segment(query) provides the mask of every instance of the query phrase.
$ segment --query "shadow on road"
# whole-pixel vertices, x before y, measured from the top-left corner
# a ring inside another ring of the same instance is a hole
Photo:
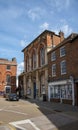
[[[45,124],[45,130],[78,130],[78,107],[65,104],[53,103],[46,101],[40,101],[31,99],[27,99],[28,102],[35,103],[38,107],[39,110],[41,110],[39,111],[43,113],[44,117],[38,119],[38,121],[35,121],[38,126],[39,123],[43,124],[43,127]],[[41,126],[41,130],[43,130],[42,128]],[[34,122],[33,118],[32,121]],[[46,125],[47,123],[47,127]],[[53,129],[52,127],[53,125]]]

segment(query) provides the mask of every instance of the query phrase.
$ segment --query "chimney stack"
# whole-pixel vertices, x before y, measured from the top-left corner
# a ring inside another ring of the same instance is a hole
[[[60,37],[60,41],[61,43],[64,39],[64,33],[60,30],[59,35]]]

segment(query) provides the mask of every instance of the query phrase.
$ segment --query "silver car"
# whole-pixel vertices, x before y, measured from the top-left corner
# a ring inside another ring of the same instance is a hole
[[[15,93],[11,93],[6,96],[6,100],[13,101],[18,101],[19,99],[18,95]]]

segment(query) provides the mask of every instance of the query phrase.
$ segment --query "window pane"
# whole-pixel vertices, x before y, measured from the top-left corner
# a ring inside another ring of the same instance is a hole
[[[54,52],[52,52],[51,57],[52,62],[53,61],[56,60],[56,53]]]
[[[41,65],[44,65],[45,63],[45,52],[44,48],[41,48],[40,53],[40,57]]]
[[[63,56],[65,56],[66,52],[65,47],[61,47],[60,50],[60,54],[61,58]]]
[[[61,64],[61,74],[66,74],[66,61],[62,61]]]
[[[53,64],[52,67],[52,76],[56,76],[56,64]]]
[[[10,65],[7,65],[6,69],[10,70]]]
[[[36,54],[33,54],[33,68],[36,68]]]

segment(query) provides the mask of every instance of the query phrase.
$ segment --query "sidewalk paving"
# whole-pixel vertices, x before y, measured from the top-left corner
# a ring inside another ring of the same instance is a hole
[[[56,112],[68,114],[71,116],[77,117],[78,119],[78,106],[73,106],[68,104],[58,103],[45,101],[41,101],[32,99],[28,99],[25,101],[28,101],[32,103],[34,103],[39,106],[42,107],[46,108],[47,109],[52,110]]]

